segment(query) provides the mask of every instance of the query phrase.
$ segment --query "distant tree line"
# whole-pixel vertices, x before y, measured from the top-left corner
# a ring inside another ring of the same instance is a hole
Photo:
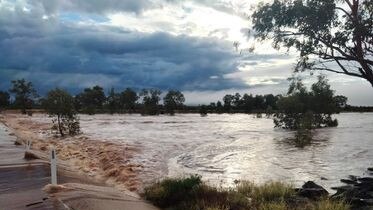
[[[200,113],[203,115],[210,113],[264,113],[271,114],[279,111],[279,106],[282,102],[285,96],[269,94],[263,95],[242,94],[238,93],[225,95],[221,100],[205,105],[185,105],[185,98],[182,92],[175,90],[170,90],[164,94],[162,99],[162,91],[157,89],[144,89],[140,91],[129,88],[119,91],[112,88],[106,92],[102,87],[97,85],[92,87],[83,89],[82,91],[74,96],[64,90],[64,94],[71,96],[72,106],[76,113],[94,114],[101,113],[140,113],[144,115],[173,114],[178,113]],[[19,109],[25,114],[28,109],[46,109],[47,105],[48,93],[45,98],[38,95],[32,83],[23,79],[12,81],[12,87],[7,91],[0,91],[0,109]],[[347,105],[347,98],[343,96],[333,96],[333,102],[338,107],[338,111],[373,111],[373,107],[358,107]]]

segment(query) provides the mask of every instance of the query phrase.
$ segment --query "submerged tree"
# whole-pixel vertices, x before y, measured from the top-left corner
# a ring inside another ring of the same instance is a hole
[[[26,110],[32,108],[33,102],[34,100],[37,96],[36,90],[34,88],[32,83],[28,82],[24,79],[19,79],[21,80],[16,80],[12,81],[12,87],[9,91],[14,94],[15,94],[15,100],[14,102],[15,106],[20,108],[23,114],[26,114]]]
[[[161,100],[160,95],[161,95],[161,91],[156,89],[144,89],[140,94],[141,98],[142,96],[143,105],[142,103],[143,108],[142,113],[144,115],[155,115],[159,114],[159,101]]]
[[[44,106],[47,112],[53,119],[53,125],[52,129],[58,131],[61,136],[63,136],[68,133],[70,135],[77,135],[80,131],[80,125],[78,117],[74,107],[74,98],[70,94],[63,90],[57,88],[52,90],[48,93],[46,98],[44,102]]]
[[[207,106],[205,105],[201,105],[199,109],[199,114],[200,112],[201,117],[203,117],[207,116],[208,112]]]
[[[252,16],[253,27],[259,40],[273,40],[274,47],[278,49],[284,47],[288,49],[295,48],[299,53],[299,59],[295,71],[312,70],[319,70],[332,72],[362,78],[368,81],[373,85],[373,1],[363,0],[276,0],[271,3],[260,4]]]
[[[175,111],[175,109],[179,109],[182,108],[184,101],[185,103],[185,98],[183,94],[179,91],[170,90],[163,99],[165,110],[166,108],[166,112],[172,115],[174,115]]]
[[[334,99],[334,91],[330,89],[330,86],[327,79],[322,75],[318,77],[318,81],[311,86],[311,91],[308,91],[299,78],[292,78],[288,93],[288,95],[279,99],[277,103],[278,111],[274,116],[274,122],[276,127],[281,127],[287,129],[309,129],[325,127],[337,126],[337,120],[332,119],[331,115],[339,111]]]

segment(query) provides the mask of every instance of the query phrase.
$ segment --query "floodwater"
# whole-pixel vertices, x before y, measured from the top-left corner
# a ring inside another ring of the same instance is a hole
[[[119,142],[138,146],[142,151],[133,159],[144,166],[144,171],[141,175],[145,182],[168,176],[184,176],[188,174],[200,174],[204,180],[214,185],[229,186],[233,185],[234,180],[249,180],[259,183],[271,180],[279,180],[289,182],[297,186],[308,180],[313,180],[327,188],[340,185],[339,179],[352,175],[363,176],[367,168],[373,166],[373,113],[344,113],[335,116],[339,122],[339,126],[335,128],[323,128],[315,131],[313,143],[303,148],[298,147],[286,140],[294,136],[293,132],[285,131],[274,127],[273,120],[266,118],[257,118],[253,115],[239,114],[209,114],[206,118],[196,114],[183,114],[172,116],[109,115],[81,116],[81,126],[84,134],[96,139]]]
[[[314,135],[314,141],[311,145],[300,148],[286,140],[292,137],[295,133],[274,128],[272,119],[262,118],[256,118],[252,115],[238,114],[231,115],[225,114],[219,115],[211,114],[206,117],[201,117],[196,114],[187,114],[172,116],[167,116],[109,115],[81,116],[82,131],[87,135],[97,139],[127,143],[140,147],[143,151],[134,159],[144,166],[143,180],[148,181],[166,176],[182,176],[188,174],[198,174],[211,184],[227,186],[233,184],[234,180],[251,180],[259,183],[270,180],[280,180],[290,182],[299,185],[308,180],[313,180],[327,187],[338,185],[340,179],[350,175],[363,175],[367,167],[373,166],[373,113],[343,113],[336,116],[339,121],[339,126],[335,128],[318,129]]]

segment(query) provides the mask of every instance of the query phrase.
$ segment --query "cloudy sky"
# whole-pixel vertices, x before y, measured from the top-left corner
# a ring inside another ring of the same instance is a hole
[[[272,49],[270,43],[256,43],[249,32],[250,23],[248,19],[252,6],[259,2],[254,0],[79,0],[40,0],[36,1],[18,0],[0,0],[0,89],[7,90],[10,85],[10,80],[24,78],[33,82],[40,93],[57,86],[76,93],[84,88],[98,84],[108,89],[113,87],[119,90],[127,87],[140,88],[178,89],[184,92],[188,103],[196,104],[219,100],[224,94],[235,92],[259,94],[274,93],[285,93],[288,85],[287,79],[291,74],[296,57],[293,53],[279,52]],[[373,92],[368,82],[350,77],[331,74],[329,78],[336,93],[348,96],[350,104],[361,105],[373,105]],[[240,42],[239,47],[234,47],[233,42]],[[312,77],[305,81],[312,82]],[[252,53],[249,48],[255,49]]]

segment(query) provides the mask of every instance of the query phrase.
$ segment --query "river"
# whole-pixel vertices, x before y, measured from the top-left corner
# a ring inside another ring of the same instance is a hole
[[[259,183],[271,180],[277,180],[289,182],[297,186],[308,180],[313,180],[327,188],[340,185],[339,179],[345,178],[349,175],[358,175],[363,176],[367,167],[373,167],[373,113],[343,113],[334,116],[339,120],[339,127],[319,129],[315,131],[313,143],[300,149],[286,139],[293,137],[295,133],[281,129],[274,128],[272,119],[264,118],[257,118],[253,115],[239,114],[210,114],[205,117],[195,114],[180,114],[173,116],[107,115],[80,116],[82,129],[85,135],[95,139],[118,142],[135,146],[141,148],[141,152],[134,157],[134,161],[144,166],[144,170],[141,176],[145,183],[168,176],[172,177],[190,174],[200,174],[205,181],[213,185],[232,186],[235,180],[249,180]]]

